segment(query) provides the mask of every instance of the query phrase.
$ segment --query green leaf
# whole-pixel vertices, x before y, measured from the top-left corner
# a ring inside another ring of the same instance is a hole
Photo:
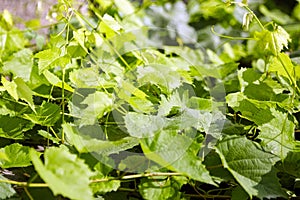
[[[295,148],[295,144],[294,135],[295,125],[291,116],[287,113],[282,112],[274,108],[270,108],[270,112],[274,117],[272,120],[259,126],[260,131],[259,138],[262,139],[264,145],[266,145],[269,151],[283,159],[287,154],[290,151]]]
[[[265,152],[258,148],[256,144],[246,138],[233,136],[235,137],[228,137],[224,139],[216,146],[216,150],[220,157],[222,161],[224,167],[229,170],[236,180],[243,188],[249,195],[250,197],[255,196],[268,198],[285,197],[286,195],[282,190],[276,175],[272,168],[273,165],[277,159],[271,154]]]
[[[257,41],[257,45],[256,49],[257,49],[265,55],[269,54],[277,56],[283,49],[288,47],[288,42],[291,40],[289,35],[282,27],[275,24],[275,26],[273,23],[273,31],[270,31],[266,29],[260,32],[255,32],[254,36]]]
[[[290,151],[284,159],[280,167],[281,170],[290,174],[291,175],[295,176],[296,178],[300,178],[300,152],[298,152]]]
[[[43,164],[35,150],[30,150],[30,155],[34,166],[36,170],[43,180],[47,183],[49,187],[55,195],[60,194],[68,198],[76,200],[89,200],[93,198],[91,189],[89,186],[89,179],[93,174],[92,172],[84,162],[75,155],[70,153],[66,148],[62,147],[52,147],[48,149],[47,148],[44,155],[45,163]]]
[[[48,69],[57,62],[60,57],[61,50],[58,48],[51,48],[53,49],[49,49],[38,52],[34,57],[39,59],[38,63],[39,71],[40,75],[45,69]]]
[[[107,38],[110,38],[116,35],[122,28],[122,27],[113,17],[108,14],[105,14],[103,17],[101,22],[99,26],[99,29],[101,33],[105,33]]]
[[[11,53],[18,51],[24,48],[27,43],[27,41],[24,37],[23,32],[22,33],[19,29],[13,28],[9,31],[3,30],[3,29],[0,25],[0,30],[1,40],[0,45],[1,49],[0,50],[1,58],[4,59],[5,59],[12,54]]]
[[[62,88],[63,83],[62,82],[56,75],[52,73],[48,70],[44,70],[43,74],[45,77],[49,82],[50,83],[55,86],[58,87]],[[64,89],[71,92],[74,92],[74,89],[65,82],[64,85]]]
[[[187,178],[182,176],[183,177],[179,176],[177,177],[175,176],[170,178],[162,177],[157,177],[149,179],[144,178],[139,185],[139,191],[143,198],[147,200],[151,200],[155,199],[166,200],[170,199],[175,200],[180,200],[181,198],[181,194],[180,190],[183,184],[187,183]]]
[[[131,83],[127,81],[122,81],[116,92],[119,98],[120,98],[126,101],[127,102],[138,112],[151,113],[149,112],[153,111],[153,104],[146,98],[148,97],[146,93],[136,87]]]
[[[1,82],[2,82],[4,87],[7,91],[14,99],[18,101],[19,99],[23,100],[28,103],[28,104],[33,111],[35,111],[35,106],[33,102],[33,92],[27,85],[22,78],[16,78],[11,82],[10,82],[3,77],[1,77]]]
[[[46,139],[49,140],[53,141],[55,144],[59,144],[61,140],[58,138],[54,137],[49,133],[43,130],[39,130],[38,133],[40,135]]]
[[[150,137],[154,136],[155,133],[160,130],[164,127],[166,122],[165,121],[162,117],[159,116],[147,115],[141,113],[129,112],[125,115],[124,119],[125,121],[125,126],[131,136],[139,138]]]
[[[266,102],[250,99],[249,99],[242,93],[231,93],[226,96],[226,101],[228,104],[228,106],[232,107],[236,113],[237,112],[240,111],[242,114],[243,118],[245,118],[256,123],[257,125],[261,125],[270,122],[274,117],[270,111],[271,107],[276,106],[276,102]]]
[[[110,192],[117,191],[121,184],[122,183],[118,180],[108,180],[110,181],[100,182],[94,182],[90,184],[91,189],[92,187],[93,193],[105,193]],[[104,177],[102,176],[94,176],[91,178],[96,179],[100,179]]]
[[[10,59],[3,63],[3,71],[6,72],[11,72],[15,77],[19,77],[21,78],[25,81],[29,81],[32,68],[33,65],[32,52],[30,49],[27,49],[25,48],[13,54]]]
[[[49,103],[44,101],[41,105],[36,108],[36,113],[24,114],[24,118],[29,120],[37,124],[39,124],[43,126],[53,126],[60,118],[60,108],[57,104]]]
[[[24,137],[24,132],[31,129],[34,125],[34,124],[27,120],[17,117],[4,116],[0,115],[0,137],[8,138],[13,139],[23,139]]]
[[[146,66],[137,68],[138,77],[138,81],[141,85],[149,83],[155,84],[163,90],[169,92],[170,92],[176,88],[177,88],[182,84],[181,77],[180,73],[173,69],[168,66],[159,64],[154,64]]]
[[[146,157],[162,166],[160,167],[165,167],[173,171],[179,172],[184,174],[196,180],[210,184],[214,184],[208,172],[205,168],[201,161],[192,151],[193,141],[192,139],[186,136],[182,135],[178,135],[176,130],[170,130],[166,131],[162,130],[158,132],[153,138],[149,138],[141,140],[140,143],[144,153],[145,153]]]
[[[126,0],[117,0],[119,1],[114,1],[115,4],[118,8],[120,12],[126,16],[126,15],[130,15],[134,13],[134,8],[130,1]]]
[[[0,167],[3,168],[22,167],[26,167],[32,165],[31,162],[30,156],[29,155],[30,147],[26,147],[21,145],[17,143],[15,143],[0,149],[0,153],[4,153],[9,159],[10,160],[1,160],[0,158]]]
[[[13,188],[12,185],[7,183],[1,182],[3,180],[7,180],[6,178],[1,175],[0,176],[0,198],[3,199],[7,199],[12,196],[16,194],[16,192]]]
[[[98,119],[99,119],[112,109],[113,104],[113,100],[112,95],[105,93],[106,92],[95,91],[95,92],[87,94],[82,101],[77,103],[77,101],[73,99],[74,104],[71,104],[71,114],[76,117],[78,117],[77,122],[82,125],[92,125],[96,123]]]
[[[63,127],[66,134],[67,140],[70,144],[74,145],[77,150],[81,153],[90,152],[94,152],[98,154],[104,155],[108,155],[129,149],[137,145],[138,145],[139,140],[131,137],[127,137],[114,141],[106,140],[100,136],[105,137],[100,126],[96,125],[90,126],[86,126],[78,127],[74,125],[68,124],[64,124]]]
[[[133,156],[129,156],[122,160],[120,161],[118,169],[120,169],[122,171],[138,172],[145,172],[148,168],[149,170],[149,166],[153,166],[154,165],[153,163],[149,164],[150,161],[145,156],[141,155],[131,155]]]
[[[95,176],[91,177],[93,180],[97,180],[101,179],[105,180],[105,179],[108,181],[93,181],[90,185],[93,191],[93,193],[105,193],[115,191],[121,186],[121,181],[119,180],[108,180],[112,178],[107,176],[108,172],[112,170],[111,167],[108,171],[106,166],[102,163],[98,162],[94,167],[94,171],[95,170],[97,174]]]
[[[289,80],[291,84],[294,84],[296,80],[295,79],[295,72],[294,68],[295,68],[291,61],[291,60],[287,54],[283,53],[279,53],[277,57],[273,57],[270,62],[269,69],[270,72],[274,72],[281,76],[285,77]]]

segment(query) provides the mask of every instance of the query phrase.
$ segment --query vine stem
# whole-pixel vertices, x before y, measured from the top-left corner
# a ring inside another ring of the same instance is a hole
[[[114,180],[124,180],[140,178],[146,177],[165,176],[185,176],[185,175],[181,173],[171,172],[153,172],[153,173],[135,174],[131,175],[127,175],[117,178],[109,178],[95,179],[90,181],[90,183],[104,182],[108,182]],[[0,183],[6,183],[23,187],[48,187],[48,184],[46,183],[34,183],[22,182],[6,179],[0,179]]]
[[[126,175],[119,178],[109,178],[97,179],[90,181],[93,183],[101,182],[105,182],[115,180],[124,180],[140,178],[147,177],[164,176],[185,176],[185,175],[181,173],[171,172],[155,172],[151,173],[137,174],[130,175]]]

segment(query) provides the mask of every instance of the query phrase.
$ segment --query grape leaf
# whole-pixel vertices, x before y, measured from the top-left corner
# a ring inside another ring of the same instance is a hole
[[[24,49],[21,50],[13,54],[10,59],[3,63],[3,71],[6,72],[11,72],[14,76],[22,78],[25,81],[29,81],[33,63],[32,56],[32,51],[29,49],[24,48]]]
[[[51,103],[46,102],[44,101],[41,105],[36,108],[36,113],[24,114],[24,118],[29,120],[37,124],[39,124],[45,126],[53,126],[60,118],[60,108],[58,105]]]
[[[229,170],[236,180],[251,197],[253,196],[274,198],[277,197],[285,197],[286,195],[281,189],[278,179],[272,168],[273,165],[277,159],[271,154],[265,152],[261,150],[251,141],[245,138],[241,137],[232,136],[224,139],[216,146],[216,150],[220,157],[225,168]]]
[[[92,125],[96,123],[98,119],[102,117],[109,111],[110,111],[113,105],[113,100],[111,95],[104,92],[96,91],[95,92],[87,94],[82,101],[77,103],[73,98],[73,103],[71,109],[71,114],[76,117],[78,117],[77,122],[82,125]]]
[[[99,26],[99,29],[101,33],[105,33],[107,38],[110,38],[116,35],[117,32],[122,29],[122,27],[113,17],[108,14],[105,14],[103,17],[101,22]]]
[[[47,69],[57,62],[60,57],[61,50],[58,48],[51,48],[53,49],[49,49],[38,52],[34,57],[39,59],[38,63],[39,71],[40,75],[45,69]]]
[[[15,143],[0,149],[0,152],[5,154],[9,159],[7,160],[1,160],[0,158],[0,167],[3,168],[22,167],[24,167],[32,165],[31,162],[30,156],[29,155],[30,147],[26,147],[21,145],[17,143]]]
[[[45,151],[44,157],[46,162],[43,164],[35,150],[32,149],[30,152],[30,156],[32,160],[34,166],[36,170],[41,177],[48,185],[55,195],[60,194],[71,199],[78,200],[89,200],[93,198],[91,189],[89,186],[89,179],[93,174],[86,164],[74,154],[72,154],[64,147],[51,147]]]
[[[270,31],[266,29],[260,32],[255,32],[254,36],[257,41],[257,49],[265,54],[271,54],[277,56],[285,46],[286,49],[288,46],[288,42],[290,41],[290,37],[288,33],[280,26],[276,25],[273,26],[275,26],[273,31]]]
[[[2,180],[7,180],[6,178],[1,175],[0,175],[0,198],[3,199],[7,199],[12,196],[16,194],[16,192],[11,185],[11,184],[6,183],[2,182],[1,181]]]
[[[141,114],[143,113],[128,112],[125,116],[124,118],[125,122],[125,126],[131,136],[139,138],[150,137],[154,136],[156,132],[164,127],[166,123],[164,119],[163,118],[159,116],[149,115]]]
[[[27,120],[17,117],[13,117],[0,115],[0,137],[8,138],[17,140],[19,139],[23,139],[24,137],[24,132],[31,129],[34,125],[34,124]]]
[[[288,152],[286,157],[284,159],[280,167],[279,168],[283,171],[288,173],[296,177],[296,178],[300,178],[300,152],[299,152],[292,151]]]
[[[186,136],[182,135],[178,135],[176,130],[161,130],[152,138],[146,138],[141,140],[140,143],[144,153],[145,153],[146,157],[162,166],[160,167],[165,167],[173,171],[179,172],[184,174],[196,180],[210,184],[214,184],[208,172],[205,168],[200,159],[195,155],[194,155],[191,147],[193,146],[193,140]]]
[[[176,176],[166,179],[162,177],[153,178],[149,179],[144,178],[139,185],[139,191],[143,198],[147,200],[160,199],[160,200],[177,199],[175,200],[180,199],[181,195],[181,194],[180,190],[183,184],[187,183],[187,178],[185,177],[177,177]]]
[[[33,111],[35,112],[35,107],[33,101],[33,92],[27,85],[22,78],[16,78],[11,82],[10,82],[3,77],[1,77],[1,82],[2,82],[4,87],[7,91],[14,99],[18,101],[19,99],[23,100],[28,103],[28,104]]]
[[[100,126],[96,125],[92,126],[86,126],[80,127],[80,128],[74,125],[68,124],[64,124],[63,127],[65,131],[67,137],[67,141],[71,144],[74,145],[77,150],[82,153],[87,152],[94,152],[98,154],[104,155],[108,155],[129,149],[137,145],[138,145],[138,139],[131,137],[127,137],[114,141],[105,140],[100,138],[103,133]],[[96,134],[93,137],[92,133]]]
[[[43,74],[45,77],[49,82],[50,83],[55,86],[58,87],[62,88],[62,81],[55,75],[48,70],[44,70]],[[74,89],[65,82],[64,85],[64,89],[71,92],[74,92]]]
[[[270,72],[275,72],[279,75],[285,77],[289,80],[291,84],[294,84],[296,80],[295,79],[295,72],[294,67],[291,60],[287,54],[283,53],[279,53],[277,57],[273,57],[270,62],[269,69]]]
[[[182,83],[182,78],[179,72],[165,65],[157,64],[153,64],[146,66],[137,68],[138,77],[138,81],[141,85],[149,83],[155,84],[163,90],[169,92],[170,92],[176,88],[178,88]]]
[[[134,12],[134,8],[130,1],[126,0],[121,0],[117,1],[114,1],[115,4],[118,8],[120,12],[126,16],[127,15],[133,14]]]
[[[290,117],[288,113],[284,113],[275,109],[276,108],[270,108],[270,111],[274,117],[272,120],[257,127],[261,130],[260,131],[259,138],[263,140],[263,144],[267,146],[267,149],[271,151],[273,154],[277,155],[283,159],[291,149],[294,149],[295,145],[294,135],[295,125],[292,118]]]

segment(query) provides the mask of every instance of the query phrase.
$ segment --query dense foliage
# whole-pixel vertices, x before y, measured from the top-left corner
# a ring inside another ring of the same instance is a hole
[[[14,25],[13,16],[5,10],[0,17],[0,138],[0,199],[126,199],[247,199],[280,198],[285,199],[297,197],[300,186],[300,144],[299,140],[300,98],[300,1],[270,1],[264,0],[239,2],[215,0],[165,1],[94,0],[89,2],[86,12],[81,12],[77,1],[59,0],[48,15],[54,22],[48,27],[49,35],[40,34],[39,18],[26,23],[26,29],[20,30]]]

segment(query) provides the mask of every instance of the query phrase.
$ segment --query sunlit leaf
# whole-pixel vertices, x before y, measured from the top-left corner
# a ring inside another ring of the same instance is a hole
[[[53,147],[46,150],[44,155],[45,163],[43,164],[35,150],[30,150],[30,156],[32,160],[34,166],[36,170],[44,181],[46,182],[53,192],[56,195],[60,194],[71,199],[82,200],[88,200],[92,199],[92,191],[88,184],[90,183],[89,179],[93,174],[92,172],[84,162],[84,161],[78,158],[75,154],[71,154],[66,148],[62,147]]]
[[[58,105],[50,103],[48,103],[44,101],[41,106],[37,106],[36,111],[35,113],[28,114],[24,114],[24,118],[29,120],[37,124],[39,124],[45,126],[53,126],[60,118],[60,108]]]
[[[229,170],[236,180],[250,196],[267,197],[271,198],[282,197],[286,196],[282,190],[276,175],[272,167],[277,159],[271,154],[265,152],[259,149],[257,145],[243,137],[227,137],[219,143],[216,147],[216,149],[220,157],[225,168]]]
[[[104,155],[108,155],[129,149],[139,144],[139,140],[131,137],[127,137],[114,141],[104,140],[104,134],[102,131],[101,127],[96,125],[90,126],[77,127],[77,126],[69,124],[64,124],[63,127],[65,131],[68,140],[70,144],[74,145],[77,150],[82,153],[87,152],[94,152],[98,154]]]
[[[187,178],[185,177],[179,177],[173,176],[175,177],[169,178],[171,179],[160,177],[148,179],[143,179],[141,180],[141,184],[139,184],[139,190],[144,199],[150,200],[155,199],[167,200],[168,199],[180,199],[181,195],[181,194],[180,190],[183,184],[187,183]]]
[[[2,82],[4,87],[11,96],[15,98],[15,100],[19,100],[20,99],[26,101],[32,110],[35,111],[35,107],[33,101],[33,92],[24,81],[22,78],[16,78],[11,82],[7,80],[3,77],[0,78],[2,78],[1,81]]]
[[[3,168],[23,167],[26,167],[32,165],[31,163],[30,154],[29,156],[30,147],[26,147],[21,145],[17,143],[15,143],[0,149],[0,152],[5,154],[9,159],[7,160],[1,160],[0,158],[0,167]]]

